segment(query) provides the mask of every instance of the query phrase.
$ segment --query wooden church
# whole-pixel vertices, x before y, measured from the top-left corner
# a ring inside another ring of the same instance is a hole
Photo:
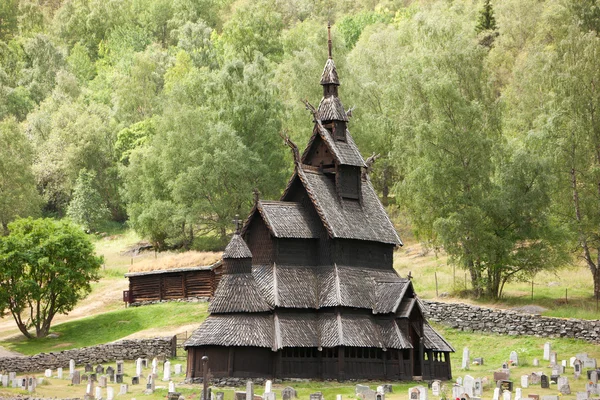
[[[365,162],[347,129],[348,117],[338,96],[339,79],[331,53],[331,39],[329,53],[320,83],[323,87],[323,97],[317,109],[313,109],[314,123],[313,134],[302,156],[295,148],[295,171],[279,201],[257,200],[241,231],[236,232],[224,252],[222,277],[209,307],[209,316],[184,344],[187,351],[187,374],[190,379],[202,377],[202,356],[209,356],[208,367],[213,377],[249,377],[335,379],[381,379],[392,380],[433,379],[448,380],[452,378],[449,353],[455,350],[425,321],[422,304],[415,294],[411,281],[400,277],[393,268],[393,251],[402,243],[370,183]]]

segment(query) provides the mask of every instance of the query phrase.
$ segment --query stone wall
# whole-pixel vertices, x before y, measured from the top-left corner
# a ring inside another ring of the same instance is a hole
[[[520,313],[512,310],[493,309],[457,303],[444,303],[432,301],[424,301],[428,309],[426,314],[428,319],[459,330],[487,332],[510,335],[528,335],[540,337],[563,337],[580,339],[600,344],[600,321],[556,318],[537,315]]]
[[[148,339],[126,340],[95,346],[50,353],[41,353],[33,356],[17,357],[6,357],[0,358],[0,371],[15,372],[24,372],[43,371],[47,369],[56,369],[60,367],[69,370],[69,360],[73,359],[79,365],[88,363],[95,364],[118,360],[133,360],[139,358],[150,358],[162,356],[168,358],[174,357],[176,349],[176,336],[170,337]]]

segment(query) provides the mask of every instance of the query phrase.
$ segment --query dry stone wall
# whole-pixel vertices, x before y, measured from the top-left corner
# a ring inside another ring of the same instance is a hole
[[[162,356],[168,358],[174,357],[176,349],[176,337],[168,337],[148,339],[126,340],[95,346],[50,353],[41,353],[33,356],[17,357],[6,357],[0,358],[0,371],[28,372],[41,371],[47,369],[68,368],[70,359],[74,359],[77,365],[88,363],[97,364],[117,360],[131,360],[139,358],[150,358]]]
[[[540,337],[563,337],[580,339],[600,344],[600,321],[596,320],[563,319],[530,314],[526,314],[511,310],[493,309],[457,303],[446,303],[431,301],[424,301],[427,307],[427,318],[459,330],[470,331],[487,332],[510,335],[528,335]]]

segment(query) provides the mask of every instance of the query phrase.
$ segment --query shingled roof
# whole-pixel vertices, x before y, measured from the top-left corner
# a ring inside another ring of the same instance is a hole
[[[336,161],[342,165],[350,165],[360,167],[366,167],[364,160],[348,130],[346,130],[346,141],[337,141],[333,139],[331,133],[323,127],[322,122],[317,120],[313,133],[301,158],[303,162],[306,162],[309,153],[312,147],[318,143],[317,138],[320,138],[324,142]]]
[[[324,67],[320,82],[321,85],[327,85],[329,84],[340,85],[340,84],[335,64],[332,58],[328,58]]]
[[[272,308],[262,296],[254,279],[251,273],[240,273],[236,274],[223,274],[209,308],[209,313],[257,312],[270,311]]]
[[[432,327],[425,321],[423,323],[423,344],[425,348],[430,349],[435,351],[448,352],[455,352],[454,348]]]
[[[239,258],[252,258],[252,255],[246,243],[238,233],[235,233],[229,243],[226,247],[223,253],[223,258],[228,258],[232,259]]]
[[[257,208],[271,233],[274,237],[281,238],[293,238],[310,239],[319,237],[319,221],[314,219],[304,207],[300,203],[277,201],[261,201],[257,203]]]
[[[230,314],[209,316],[199,329],[184,343],[184,347],[208,345],[233,346],[253,346],[270,348],[275,351],[287,347],[329,347],[344,346],[407,349],[412,347],[393,319],[376,317],[365,313],[343,312],[328,310],[314,313],[296,312],[275,312],[271,314]]]
[[[313,267],[307,266],[256,265],[252,267],[252,274],[262,297],[272,307],[321,309],[321,308],[342,306],[372,310],[372,314],[382,314],[396,312],[402,298],[411,284],[409,280],[400,278],[395,271],[334,265]]]
[[[319,105],[317,109],[316,119],[322,121],[332,121],[330,120],[349,121],[345,111],[340,99],[336,96],[332,95],[330,96],[326,96],[322,98]]]
[[[369,180],[363,180],[361,187],[361,201],[352,200],[341,198],[337,194],[334,180],[321,173],[298,165],[297,174],[304,186],[329,234],[333,238],[353,239],[375,241],[397,245],[403,245],[393,225],[378,198]]]

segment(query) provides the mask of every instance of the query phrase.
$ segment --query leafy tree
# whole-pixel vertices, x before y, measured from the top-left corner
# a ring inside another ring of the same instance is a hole
[[[73,194],[66,213],[74,222],[82,226],[86,231],[90,231],[96,229],[99,223],[107,219],[109,215],[109,211],[103,201],[97,189],[94,185],[96,176],[94,172],[81,169],[74,188]]]
[[[24,217],[38,214],[40,210],[40,199],[35,186],[35,182],[31,167],[33,153],[33,149],[13,117],[0,122],[0,222],[3,234],[8,234],[8,223],[19,216]]]
[[[338,30],[342,35],[347,46],[351,49],[355,45],[366,26],[379,22],[387,22],[391,20],[390,16],[381,13],[368,11],[346,16],[340,20],[336,26]]]
[[[17,32],[18,20],[18,12],[19,0],[3,0],[0,4],[0,41],[9,41],[13,34]]]
[[[10,235],[0,238],[0,309],[3,315],[8,310],[13,317],[19,329],[27,338],[48,336],[52,321],[57,314],[65,314],[72,310],[79,300],[85,297],[91,290],[91,282],[99,279],[98,271],[102,263],[102,258],[94,255],[93,245],[81,230],[65,221],[57,221],[50,219],[35,219],[30,218],[17,220],[9,224]],[[35,334],[29,331],[35,328]]]

